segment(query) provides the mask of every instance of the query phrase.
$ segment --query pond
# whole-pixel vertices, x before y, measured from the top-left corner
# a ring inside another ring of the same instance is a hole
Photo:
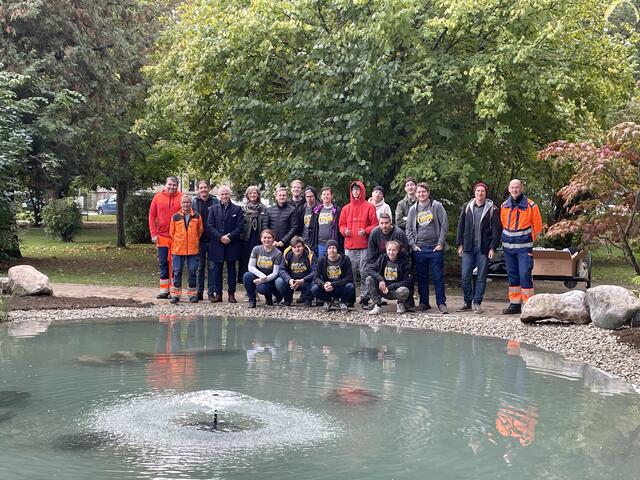
[[[587,366],[517,342],[463,335],[305,322],[270,321],[216,317],[165,317],[145,319],[76,323],[53,326],[38,335],[26,336],[22,329],[0,326],[0,476],[3,480],[49,478],[78,479],[214,478],[343,479],[412,479],[416,478],[531,479],[638,478],[640,467],[640,398],[628,383]]]

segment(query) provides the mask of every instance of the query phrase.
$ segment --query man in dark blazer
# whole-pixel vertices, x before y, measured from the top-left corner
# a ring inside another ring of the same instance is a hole
[[[228,299],[229,303],[237,303],[235,296],[237,278],[236,263],[241,258],[242,245],[241,240],[244,229],[244,215],[241,207],[231,202],[231,193],[228,186],[223,185],[217,190],[220,204],[210,207],[206,230],[209,236],[209,255],[210,261],[214,262],[214,295],[208,298],[213,303],[222,302],[222,288],[223,278],[222,273],[224,262],[227,264]]]

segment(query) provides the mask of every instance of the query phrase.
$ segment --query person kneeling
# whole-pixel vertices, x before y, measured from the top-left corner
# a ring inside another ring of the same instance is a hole
[[[300,291],[305,306],[310,307],[312,299],[311,290],[311,284],[315,275],[317,261],[309,246],[306,245],[300,236],[295,236],[291,239],[290,246],[285,251],[283,255],[283,263],[279,276],[274,283],[278,291],[283,298],[283,304],[287,306],[291,305],[294,291]]]
[[[188,274],[188,286],[187,295],[191,303],[197,303],[197,273],[199,258],[199,241],[204,229],[201,215],[192,209],[191,197],[183,196],[181,200],[181,210],[173,215],[171,219],[169,232],[172,243],[172,256],[173,280],[171,290],[171,303],[175,304],[179,302],[182,292],[182,276],[183,266],[187,264]]]
[[[274,245],[275,236],[272,230],[266,229],[261,232],[261,245],[254,247],[251,253],[247,272],[243,275],[243,282],[246,292],[250,308],[256,308],[256,292],[265,296],[265,301],[266,305],[273,305],[273,295],[277,294],[275,286],[275,280],[279,274],[282,258],[282,254]]]
[[[334,240],[330,240],[326,242],[327,253],[319,259],[317,268],[314,279],[314,283],[311,290],[314,297],[319,301],[325,302],[324,304],[325,312],[330,310],[335,299],[339,299],[341,311],[345,312],[349,310],[347,304],[355,295],[355,286],[353,282],[353,272],[351,266],[351,262],[349,258],[338,253],[338,243]]]
[[[370,265],[367,280],[370,295],[374,304],[373,309],[369,311],[369,315],[375,315],[382,312],[381,305],[381,301],[382,297],[389,299],[397,299],[397,313],[403,313],[406,311],[405,304],[409,298],[412,281],[412,268],[406,255],[400,255],[401,248],[400,243],[394,240],[389,240],[386,244],[386,254],[380,256],[374,264]]]

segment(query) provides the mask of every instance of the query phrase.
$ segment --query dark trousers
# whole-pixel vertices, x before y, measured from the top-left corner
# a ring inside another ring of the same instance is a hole
[[[429,281],[432,280],[434,285],[436,299],[437,305],[446,304],[446,300],[444,282],[444,255],[443,251],[433,251],[433,247],[421,247],[421,250],[415,252],[415,264],[418,283],[419,301],[422,304],[429,305]]]
[[[171,292],[172,296],[180,297],[182,290],[182,271],[185,264],[187,265],[188,273],[188,285],[187,296],[191,297],[196,295],[196,283],[198,263],[198,255],[172,255],[173,283]]]
[[[328,302],[338,298],[341,303],[349,303],[355,296],[355,285],[352,283],[348,283],[344,285],[334,287],[333,291],[329,292],[326,291],[321,287],[315,284],[312,286],[311,291],[312,295],[319,301]]]
[[[510,249],[504,248],[504,257],[508,277],[509,289],[509,303],[518,304],[526,303],[530,297],[534,295],[534,289],[532,276],[533,262],[532,249]]]
[[[214,280],[213,285],[213,291],[217,294],[221,294],[223,287],[223,267],[226,262],[227,268],[227,275],[228,293],[235,293],[237,284],[236,275],[237,277],[236,268],[236,261],[227,261],[225,262],[210,262],[213,266],[213,276]]]
[[[252,282],[258,277],[250,272],[246,272],[243,276],[243,282],[246,292],[248,300],[255,302],[257,293],[264,295],[266,299],[271,300],[274,294],[278,297],[275,285],[275,281],[265,282],[267,283],[261,283],[257,285]]]
[[[293,297],[294,292],[288,284],[279,276],[275,281],[275,286],[279,293],[285,301],[291,301]],[[311,283],[304,282],[297,291],[301,292],[302,299],[311,301],[313,297],[311,293]]]
[[[159,277],[161,280],[170,278],[169,265],[169,247],[157,247],[157,257],[159,268]]]
[[[197,294],[203,294],[205,282],[205,272],[207,279],[207,291],[208,295],[212,295],[215,291],[214,286],[214,274],[213,265],[208,261],[208,250],[209,242],[201,242],[199,248],[199,264],[197,272]]]

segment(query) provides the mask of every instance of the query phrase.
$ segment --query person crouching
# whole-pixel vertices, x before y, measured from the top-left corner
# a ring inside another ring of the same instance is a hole
[[[249,304],[249,308],[256,308],[256,293],[264,295],[265,299],[265,304],[269,306],[273,305],[273,295],[279,296],[275,287],[275,280],[279,277],[280,266],[282,262],[282,254],[279,249],[274,246],[275,238],[274,232],[270,229],[266,229],[261,232],[261,245],[255,246],[251,253],[248,266],[248,270],[243,277],[243,282],[246,292]]]
[[[326,242],[327,253],[318,260],[318,265],[314,279],[314,283],[311,290],[314,297],[319,301],[324,302],[325,311],[330,311],[335,300],[339,298],[340,310],[347,313],[348,309],[347,303],[355,296],[355,289],[353,273],[350,259],[347,257],[338,253],[338,242],[332,239]]]
[[[303,238],[299,236],[295,236],[291,239],[290,246],[284,251],[283,258],[283,263],[279,276],[274,283],[278,291],[283,298],[283,303],[286,307],[291,305],[294,291],[300,291],[305,306],[310,307],[312,299],[311,290],[311,286],[315,273],[317,263],[316,258],[309,246],[304,243]]]
[[[188,284],[187,295],[191,303],[197,303],[197,274],[199,258],[199,241],[204,229],[202,219],[199,213],[193,210],[191,198],[185,195],[181,199],[181,210],[172,216],[170,224],[170,236],[172,243],[172,252],[173,283],[171,289],[171,303],[175,304],[179,302],[182,292],[182,270],[186,263],[188,271]]]
[[[370,265],[368,275],[366,280],[368,284],[370,296],[374,304],[373,308],[367,313],[370,315],[375,315],[382,312],[381,305],[381,298],[392,299],[397,299],[397,313],[403,313],[406,311],[405,304],[409,298],[412,281],[412,267],[406,255],[400,255],[401,249],[400,243],[394,240],[389,240],[386,244],[386,253],[380,256],[376,262]]]

